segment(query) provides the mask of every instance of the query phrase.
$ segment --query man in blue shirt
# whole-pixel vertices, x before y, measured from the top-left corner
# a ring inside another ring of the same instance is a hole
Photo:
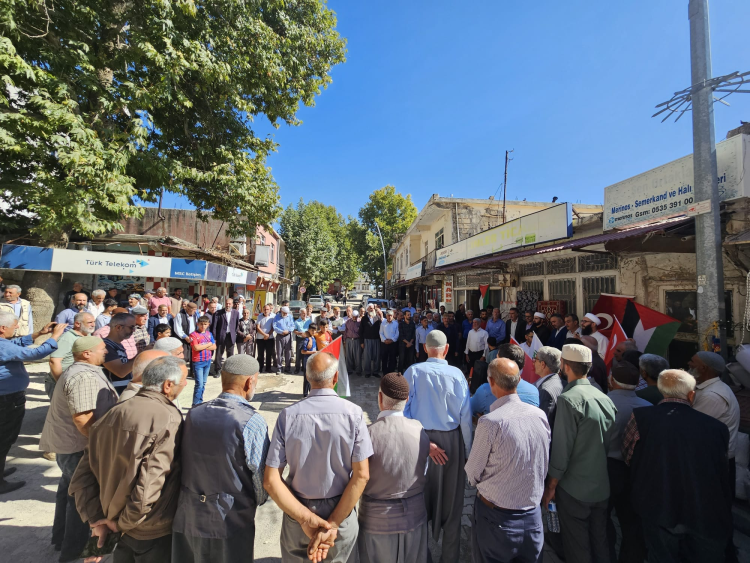
[[[499,344],[504,341],[506,333],[506,322],[500,318],[500,309],[494,308],[492,312],[492,317],[487,321],[485,330],[487,331],[489,337],[494,337]]]
[[[498,351],[497,358],[507,358],[513,360],[518,366],[522,374],[526,356],[521,346],[506,343],[499,346]],[[539,390],[533,384],[521,379],[517,388],[517,392],[522,402],[539,407]]]
[[[285,367],[284,370],[287,374],[292,372],[291,361],[291,335],[295,328],[295,323],[288,306],[281,306],[280,315],[273,323],[273,328],[275,335],[276,359],[276,374],[278,375],[282,369],[282,362]]]
[[[25,391],[29,384],[29,376],[24,365],[24,361],[35,361],[45,357],[57,349],[57,341],[63,334],[67,325],[50,323],[35,333],[12,339],[18,325],[18,318],[10,311],[1,311],[0,316],[0,495],[24,487],[25,481],[8,482],[4,479],[15,471],[15,467],[5,470],[6,457],[10,449],[17,439],[21,428],[25,412]],[[51,337],[36,348],[28,348],[38,336],[51,333]]]
[[[402,308],[401,311],[406,312],[407,310],[411,312],[413,318],[416,314],[417,310],[413,307],[411,302],[407,302],[407,306]]]
[[[426,342],[426,336],[435,328],[430,323],[427,317],[422,317],[420,326],[416,330],[416,350],[418,355],[417,360],[419,362],[424,362],[427,358],[427,354],[424,345]]]
[[[461,518],[466,475],[464,469],[472,445],[472,426],[469,389],[464,375],[458,368],[448,365],[444,357],[451,352],[444,332],[433,330],[426,337],[427,362],[412,365],[403,376],[409,384],[409,397],[404,412],[405,417],[420,421],[430,440],[430,456],[433,462],[429,464],[425,492],[425,498],[428,520],[432,521],[433,537],[438,538],[442,528],[443,534],[441,563],[455,563],[459,557]]]
[[[77,313],[86,311],[88,302],[87,294],[81,293],[76,293],[73,297],[71,306],[58,314],[55,320],[58,324],[63,324],[67,325],[66,330],[73,329],[74,318]]]
[[[311,325],[312,319],[308,317],[306,308],[300,308],[298,319],[294,320],[294,332],[296,344],[295,351],[295,374],[299,373],[302,365],[302,355],[300,351],[303,341],[305,338],[305,333]]]

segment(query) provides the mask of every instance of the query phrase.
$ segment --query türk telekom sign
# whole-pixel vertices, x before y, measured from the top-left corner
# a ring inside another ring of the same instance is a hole
[[[604,229],[609,230],[688,214],[689,209],[697,204],[704,203],[697,200],[694,189],[693,156],[689,155],[608,187],[604,191]],[[721,201],[729,200],[750,195],[750,137],[746,135],[738,135],[716,145],[719,196]]]

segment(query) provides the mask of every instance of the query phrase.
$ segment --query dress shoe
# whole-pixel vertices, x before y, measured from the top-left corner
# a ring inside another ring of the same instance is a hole
[[[0,495],[8,493],[17,490],[21,488],[25,485],[25,481],[11,482],[5,481],[4,479],[0,481]]]
[[[17,467],[12,467],[5,469],[2,476],[3,478],[7,477],[12,474],[17,470]]]

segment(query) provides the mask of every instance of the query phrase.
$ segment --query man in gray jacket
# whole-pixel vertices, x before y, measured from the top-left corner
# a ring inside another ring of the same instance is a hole
[[[553,428],[555,417],[558,397],[563,392],[563,385],[558,373],[560,369],[561,359],[561,351],[556,348],[549,346],[542,346],[537,352],[533,361],[533,365],[536,375],[540,378],[534,383],[539,391],[539,408],[545,412],[550,428]]]
[[[424,492],[430,443],[427,434],[419,421],[405,418],[403,412],[409,393],[409,384],[400,373],[389,373],[383,377],[378,395],[378,403],[380,410],[377,421],[368,427],[374,453],[370,458],[371,474],[360,502],[358,548],[361,563],[394,562],[425,563],[427,559],[427,515],[424,498]]]

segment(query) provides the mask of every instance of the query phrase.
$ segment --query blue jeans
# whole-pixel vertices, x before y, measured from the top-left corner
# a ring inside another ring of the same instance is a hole
[[[74,498],[68,495],[68,487],[78,464],[83,456],[83,451],[70,454],[57,454],[57,463],[62,472],[56,496],[55,519],[54,517],[52,540],[53,544],[61,546],[61,557],[67,559],[74,558],[82,552],[91,534],[90,528],[87,522],[82,521],[76,509]]]
[[[205,361],[201,362],[194,362],[195,384],[192,405],[194,406],[203,402],[203,395],[207,379],[211,365],[211,361]]]

